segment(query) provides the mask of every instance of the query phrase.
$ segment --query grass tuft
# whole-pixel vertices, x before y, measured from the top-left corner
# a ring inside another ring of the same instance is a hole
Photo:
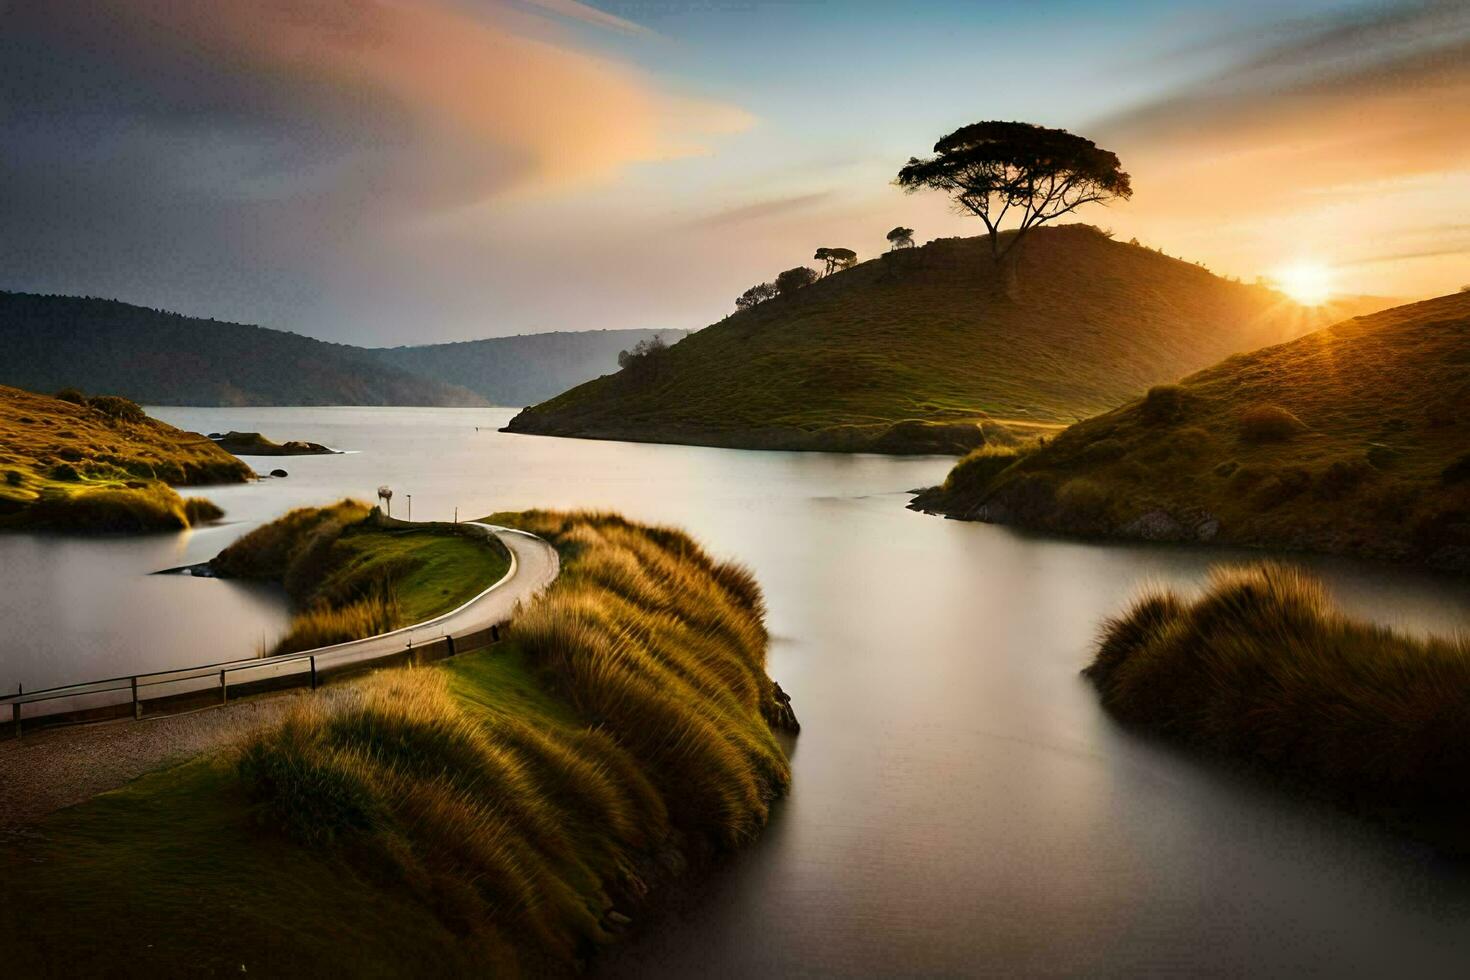
[[[1279,406],[1270,404],[1258,404],[1246,408],[1239,415],[1237,427],[1240,440],[1255,443],[1284,442],[1307,430],[1307,426],[1291,412]]]
[[[1464,692],[1470,688],[1470,640],[1410,636],[1340,614],[1321,582],[1294,567],[1265,563],[1244,567],[1215,569],[1204,594],[1192,600],[1167,591],[1147,594],[1121,616],[1105,623],[1095,659],[1085,672],[1098,687],[1104,706],[1124,722],[1193,743],[1213,753],[1244,758],[1358,801],[1425,812],[1470,803],[1470,717],[1463,709]]]

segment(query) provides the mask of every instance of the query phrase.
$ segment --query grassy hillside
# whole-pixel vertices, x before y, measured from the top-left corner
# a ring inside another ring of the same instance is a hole
[[[1470,718],[1463,709],[1465,691],[1470,688],[1470,638],[1419,638],[1351,619],[1337,611],[1321,583],[1295,570],[1271,564],[1216,571],[1205,594],[1196,598],[1165,591],[1143,596],[1123,616],[1106,623],[1097,656],[1086,672],[1099,689],[1104,706],[1124,722],[1187,742],[1212,753],[1254,761],[1273,774],[1325,788],[1334,795],[1383,813],[1455,826],[1460,847],[1464,847],[1463,812],[1470,799]]]
[[[185,432],[146,416],[135,403],[113,396],[87,398],[72,390],[63,399],[0,386],[0,529],[45,529],[114,532],[177,530],[221,516],[217,507],[202,498],[183,499],[169,486],[244,482],[255,475],[250,467],[199,434]]]
[[[188,317],[107,300],[0,292],[0,383],[49,392],[67,385],[114,392],[147,404],[190,405],[478,405],[486,402],[471,391],[385,365],[362,349],[254,326]]]
[[[269,654],[283,654],[366,637],[425,621],[458,607],[502,578],[510,566],[509,552],[497,538],[484,538],[478,528],[436,523],[410,525],[383,519],[376,509],[360,501],[345,500],[327,507],[297,509],[235,541],[209,563],[220,576],[272,581],[284,586],[296,610],[286,635],[271,647]]]
[[[684,332],[629,329],[553,332],[452,343],[377,349],[370,352],[382,362],[397,368],[473,391],[494,405],[516,406],[534,404],[593,378],[616,371],[619,351],[631,349],[638,343],[660,335],[671,344]]]
[[[1264,288],[1225,281],[1195,265],[1113,240],[1086,225],[1040,229],[1021,247],[1019,301],[995,301],[988,247],[982,239],[950,239],[887,254],[709,326],[642,364],[572,389],[515,417],[509,431],[756,448],[961,452],[981,442],[976,421],[999,420],[1023,431],[1071,421],[1107,408],[1236,351],[1280,341],[1331,321]]]
[[[1008,523],[1070,533],[1166,540],[1200,540],[1345,553],[1470,571],[1470,294],[1457,294],[1353,319],[1285,344],[1231,357],[1174,385],[1160,386],[1122,407],[1074,426],[1034,451],[984,452],[959,462],[942,487],[919,495],[914,506],[962,518]]]
[[[401,976],[566,975],[619,935],[667,880],[755,837],[791,778],[786,756],[771,730],[780,692],[765,674],[766,636],[760,590],[743,568],[715,562],[681,532],[629,523],[611,515],[530,513],[495,517],[548,535],[564,556],[563,576],[514,623],[510,641],[430,667],[381,671],[365,683],[321,690],[279,727],[250,737],[234,751],[173,767],[53,816],[0,851],[7,900],[0,903],[0,949],[15,975],[177,974]]]

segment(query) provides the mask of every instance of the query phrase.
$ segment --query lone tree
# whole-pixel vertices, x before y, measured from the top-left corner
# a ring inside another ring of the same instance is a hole
[[[738,297],[735,303],[737,310],[743,310],[750,309],[778,295],[778,289],[776,284],[772,282],[763,282],[751,287]]]
[[[826,262],[824,275],[830,275],[835,271],[851,268],[856,263],[857,255],[851,249],[822,247],[817,249],[813,259]]]
[[[1016,122],[988,121],[970,124],[940,139],[934,146],[934,156],[925,159],[913,158],[900,170],[895,183],[909,192],[928,187],[950,193],[957,211],[979,216],[988,230],[992,256],[1005,294],[1014,297],[1016,283],[1015,248],[1032,228],[1090,203],[1102,203],[1132,197],[1130,176],[1121,170],[1118,156],[1066,131]],[[1001,225],[1013,210],[1020,218],[1015,233],[1002,248],[999,233]]]
[[[784,271],[778,275],[775,281],[775,285],[779,294],[784,296],[792,293],[813,283],[819,278],[816,272],[809,267],[801,266]]]
[[[892,249],[911,248],[915,246],[913,238],[914,230],[903,226],[897,226],[887,233],[886,238]]]

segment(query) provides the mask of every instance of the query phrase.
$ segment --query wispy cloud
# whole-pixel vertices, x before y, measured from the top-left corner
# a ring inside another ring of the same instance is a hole
[[[524,0],[529,4],[565,18],[575,20],[627,34],[636,35],[653,35],[652,31],[641,25],[603,10],[575,0]]]
[[[1424,259],[1458,250],[1446,241],[1426,239],[1419,248],[1391,249],[1382,243],[1441,223],[1434,200],[1460,192],[1470,171],[1470,5],[1457,1],[1395,4],[1282,23],[1251,46],[1232,33],[1227,46],[1236,56],[1227,67],[1153,101],[1097,122],[1089,131],[1123,156],[1139,189],[1128,215],[1150,232],[1180,248],[1209,251],[1248,272],[1293,250],[1312,249],[1352,260],[1361,255]]]
[[[697,228],[718,228],[734,226],[795,213],[832,200],[835,194],[830,190],[759,201],[729,208],[695,218],[687,222],[687,226]]]

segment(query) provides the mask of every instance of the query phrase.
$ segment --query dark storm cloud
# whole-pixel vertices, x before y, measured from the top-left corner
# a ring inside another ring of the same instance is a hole
[[[568,185],[608,173],[625,163],[676,155],[683,133],[731,126],[721,109],[664,97],[630,69],[558,44],[541,19],[510,6],[482,5],[475,13],[435,0],[407,4],[379,0],[48,0],[0,8],[0,208],[0,286],[98,294],[265,322],[287,322],[322,289],[334,269],[383,265],[391,239],[416,223],[528,188]],[[572,0],[545,1],[532,6],[599,26],[628,27]]]

